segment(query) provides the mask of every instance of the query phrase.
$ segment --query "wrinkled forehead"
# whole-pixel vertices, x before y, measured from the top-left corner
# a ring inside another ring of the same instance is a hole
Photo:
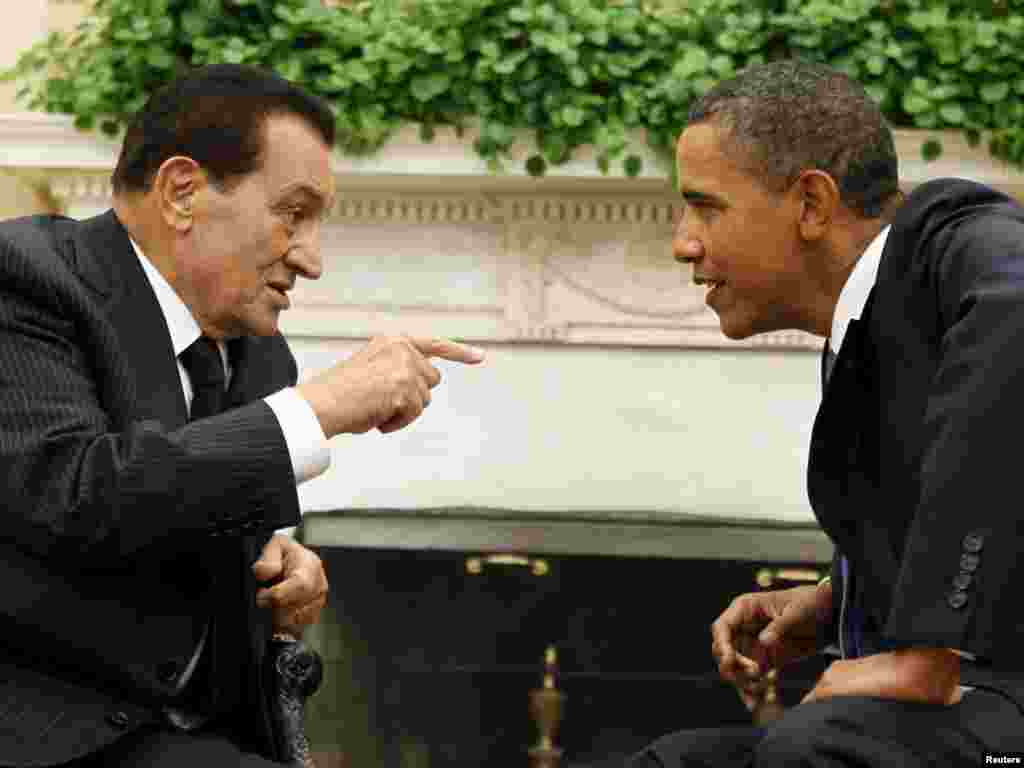
[[[331,151],[317,131],[300,117],[288,115],[275,115],[268,117],[265,126],[265,140],[262,167],[270,189],[299,188],[328,200],[333,198],[335,184],[331,168]]]

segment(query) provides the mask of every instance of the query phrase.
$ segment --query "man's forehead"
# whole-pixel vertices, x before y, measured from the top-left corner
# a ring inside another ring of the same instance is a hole
[[[748,172],[726,150],[720,138],[719,128],[712,122],[704,122],[687,127],[680,136],[677,144],[676,161],[677,183],[681,192],[692,192],[696,196],[721,199],[726,197],[726,190],[733,189],[751,182]]]
[[[710,194],[709,186],[713,188],[716,174],[717,143],[712,144],[707,139],[706,125],[698,125],[686,129],[680,136],[677,144],[676,161],[677,183],[680,193]]]

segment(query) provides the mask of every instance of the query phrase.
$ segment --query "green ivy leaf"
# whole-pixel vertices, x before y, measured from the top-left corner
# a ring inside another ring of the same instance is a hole
[[[451,83],[450,77],[446,74],[442,73],[434,73],[427,75],[422,75],[414,77],[410,85],[410,89],[413,96],[420,102],[426,102],[445,92],[450,87]]]
[[[966,121],[967,115],[963,107],[959,104],[954,103],[952,104],[945,104],[940,108],[939,113],[943,120],[954,125],[959,125]]]
[[[979,95],[983,102],[994,103],[1000,102],[1007,98],[1010,91],[1010,83],[1004,82],[988,83],[982,86],[979,90]]]
[[[569,126],[577,127],[583,124],[587,116],[586,110],[576,106],[565,106],[561,111],[561,117],[564,123]]]
[[[172,55],[165,49],[161,47],[151,46],[147,52],[146,59],[147,63],[152,67],[158,69],[169,69],[173,68],[175,61]]]
[[[925,162],[930,162],[936,160],[942,153],[942,144],[937,140],[933,139],[929,139],[922,144],[921,151],[922,157]]]
[[[689,47],[673,70],[673,74],[679,77],[688,78],[698,73],[706,71],[709,67],[710,62],[710,58],[704,49],[697,47]]]
[[[919,93],[908,92],[904,96],[902,100],[903,109],[910,114],[917,115],[926,112],[931,108],[931,102]]]

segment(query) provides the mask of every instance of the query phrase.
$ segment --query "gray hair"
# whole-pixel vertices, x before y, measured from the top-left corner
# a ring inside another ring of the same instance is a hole
[[[815,169],[828,173],[838,186],[843,204],[867,218],[879,217],[899,194],[897,157],[891,132],[880,110],[861,85],[844,74],[820,64],[796,60],[785,60],[748,67],[732,78],[716,85],[693,104],[688,115],[689,125],[714,119],[723,131],[723,141],[730,153],[770,190],[782,193],[804,170]]]

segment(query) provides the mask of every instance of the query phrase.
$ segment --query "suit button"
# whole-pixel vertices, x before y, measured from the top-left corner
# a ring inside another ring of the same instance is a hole
[[[971,585],[973,578],[970,573],[962,572],[954,578],[953,583],[954,588],[959,591],[964,591]]]
[[[947,602],[951,608],[958,610],[964,607],[967,603],[969,599],[966,593],[959,591],[954,591],[948,595]]]
[[[962,544],[965,551],[969,553],[977,553],[983,548],[984,538],[982,534],[976,533],[969,533],[964,538]]]
[[[129,719],[127,714],[122,711],[107,714],[106,721],[112,726],[120,730],[123,730],[127,728],[129,724]]]
[[[170,685],[176,681],[180,673],[180,664],[175,660],[168,660],[158,664],[156,674],[158,681],[166,685]]]
[[[961,556],[960,565],[961,570],[967,572],[972,572],[978,569],[980,558],[978,555],[968,553]]]

